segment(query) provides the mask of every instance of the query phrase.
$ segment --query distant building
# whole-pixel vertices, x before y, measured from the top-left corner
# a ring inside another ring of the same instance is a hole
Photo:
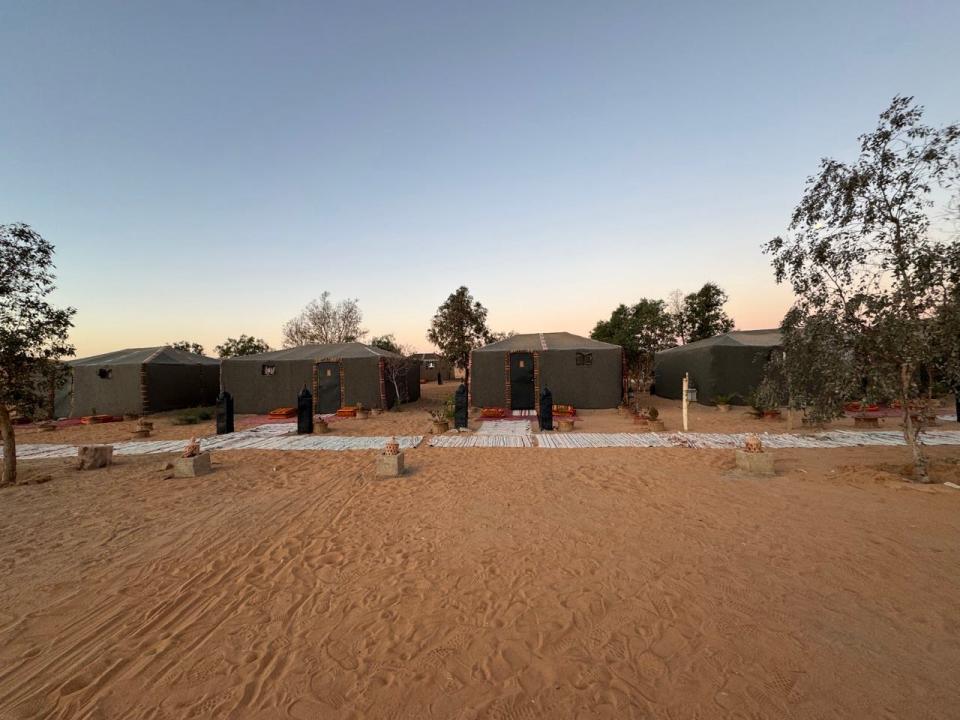
[[[500,407],[511,410],[539,410],[539,394],[544,387],[551,389],[554,404],[566,404],[585,409],[617,407],[623,397],[623,349],[619,346],[563,332],[515,335],[475,350],[471,353],[469,378],[472,405],[479,407]]]
[[[774,351],[782,347],[782,336],[778,329],[734,331],[660,352],[655,354],[655,391],[658,396],[673,399],[682,398],[682,382],[684,374],[689,374],[692,387],[696,387],[698,403],[713,404],[713,398],[718,395],[733,396],[735,404],[749,404],[753,393],[762,380],[765,365]]]
[[[454,376],[454,369],[452,363],[442,356],[436,353],[416,353],[411,356],[421,361],[420,372],[420,377],[421,381],[430,382],[436,382],[439,375],[445,381],[453,380]]]
[[[224,389],[233,395],[236,413],[264,413],[280,407],[294,407],[297,403],[297,397],[304,387],[309,388],[313,396],[315,412],[323,414],[333,413],[342,407],[362,403],[365,407],[389,409],[397,402],[397,393],[387,373],[387,363],[401,356],[374,346],[353,342],[337,344],[315,344],[251,355],[223,359],[221,365]],[[419,363],[413,362],[400,384],[401,402],[414,401],[420,398]]]
[[[134,414],[139,415],[193,407],[214,405],[219,392],[220,364],[216,359],[163,346],[127,349],[67,362],[71,372],[68,379],[56,392],[55,410],[58,417],[79,417],[96,414]]]

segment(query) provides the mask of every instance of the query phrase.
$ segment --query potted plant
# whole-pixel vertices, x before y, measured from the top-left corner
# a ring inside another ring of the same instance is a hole
[[[663,421],[659,419],[659,412],[657,408],[651,406],[646,410],[647,420],[647,424],[652,432],[661,432],[665,429]]]
[[[763,378],[754,393],[752,403],[754,410],[758,417],[772,420],[779,419],[781,415],[780,409],[786,399],[783,384],[776,373],[766,372]]]
[[[440,408],[428,411],[433,421],[433,434],[442,434],[448,431],[450,426],[449,420],[453,415],[453,404],[451,400],[447,400]]]
[[[365,408],[361,402],[356,402],[356,417],[359,419],[367,419],[370,413],[369,409]]]
[[[717,394],[712,398],[719,412],[729,412],[733,396],[724,394]]]

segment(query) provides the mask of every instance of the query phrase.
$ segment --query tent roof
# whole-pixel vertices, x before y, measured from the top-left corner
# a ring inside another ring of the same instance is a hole
[[[168,346],[159,346],[155,347],[123,349],[99,355],[73,360],[67,363],[72,366],[108,366],[152,364],[179,365],[219,365],[219,360],[205,356],[174,349]]]
[[[734,331],[666,350],[656,354],[674,353],[703,348],[718,346],[763,347],[777,347],[782,345],[782,335],[778,329],[760,329],[762,330]]]
[[[487,345],[473,352],[531,351],[560,350],[566,349],[581,350],[620,349],[620,346],[587,338],[564,332],[551,332],[547,333],[519,334]]]
[[[311,344],[257,354],[227,358],[230,361],[248,361],[252,362],[314,360],[312,361],[337,360],[350,358],[379,357],[396,358],[400,356],[395,353],[376,347],[357,342],[334,344]]]

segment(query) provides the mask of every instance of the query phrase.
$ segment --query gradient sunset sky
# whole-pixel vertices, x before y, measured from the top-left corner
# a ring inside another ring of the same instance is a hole
[[[73,338],[79,356],[188,338],[212,349],[226,337],[252,333],[279,347],[281,325],[321,292],[359,299],[371,334],[393,333],[403,342],[428,350],[425,332],[435,308],[460,284],[488,307],[491,328],[524,332],[565,330],[585,335],[617,305],[715,281],[730,293],[728,311],[741,329],[777,326],[790,301],[788,289],[776,286],[761,244],[782,231],[820,157],[854,158],[857,134],[869,130],[895,93],[915,95],[933,125],[960,120],[960,2],[391,2],[26,2],[0,3],[0,223],[27,222],[57,246],[58,302],[78,308]]]

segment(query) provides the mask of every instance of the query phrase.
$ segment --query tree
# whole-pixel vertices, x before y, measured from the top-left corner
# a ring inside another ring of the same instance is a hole
[[[44,379],[54,377],[61,366],[60,359],[74,355],[74,348],[66,340],[75,312],[73,308],[56,308],[46,299],[55,288],[52,262],[54,247],[26,224],[18,224],[0,225],[0,431],[2,435],[4,455],[2,483],[8,484],[16,482],[16,441],[11,419],[11,408],[23,415],[29,415],[42,405],[47,394]]]
[[[439,307],[431,322],[427,337],[455,366],[467,373],[467,381],[469,381],[469,357],[472,350],[492,341],[492,335],[486,324],[487,310],[482,304],[471,296],[467,287],[461,286]]]
[[[676,345],[674,335],[675,329],[674,320],[667,311],[665,301],[643,298],[633,306],[620,305],[612,312],[609,320],[598,322],[591,333],[591,338],[623,346],[628,368],[635,376],[640,384],[648,384],[652,378],[654,357],[655,353]]]
[[[357,299],[347,299],[334,304],[330,299],[330,292],[324,291],[319,299],[311,301],[300,314],[285,324],[282,330],[284,347],[292,347],[309,344],[333,344],[357,341],[366,335],[367,331],[361,327],[362,315]]]
[[[667,311],[673,319],[675,327],[674,332],[676,339],[679,344],[685,344],[689,333],[684,312],[685,304],[685,296],[680,289],[675,289],[670,294],[667,301]]]
[[[227,338],[224,343],[215,347],[215,350],[220,358],[246,356],[265,352],[269,352],[271,348],[265,340],[242,334],[239,338]]]
[[[782,326],[786,342],[802,346],[811,323],[832,325],[831,334],[848,360],[834,370],[866,398],[897,397],[903,409],[904,437],[912,453],[915,480],[928,481],[927,461],[922,442],[923,414],[918,412],[922,376],[955,349],[956,336],[946,337],[942,331],[951,316],[951,298],[957,298],[960,262],[957,243],[931,231],[930,216],[938,198],[956,189],[960,172],[960,124],[936,128],[921,124],[923,109],[909,97],[896,97],[881,115],[876,129],[859,137],[860,155],[852,165],[828,158],[821,161],[819,173],[808,179],[803,197],[792,215],[789,237],[776,237],[764,246],[772,258],[777,282],[789,281],[797,297]],[[812,352],[788,353],[786,361],[788,375],[809,373]],[[815,399],[822,400],[822,391],[811,388]]]
[[[407,381],[410,370],[416,361],[413,357],[413,349],[407,346],[394,343],[392,348],[385,348],[381,345],[375,346],[392,351],[398,356],[385,358],[384,369],[385,378],[392,386],[396,397],[395,410],[401,411],[401,403],[409,401],[409,391],[407,385]],[[389,338],[393,340],[392,334],[377,339]]]
[[[408,352],[404,353],[404,348],[397,341],[393,334],[388,334],[380,336],[376,336],[369,342],[373,346],[385,350],[399,354],[411,354]]]
[[[498,342],[512,337],[516,335],[516,331],[510,330],[508,331],[490,331],[490,342]]]
[[[735,322],[722,310],[729,297],[717,284],[707,282],[699,291],[685,295],[681,311],[675,318],[677,333],[687,344],[732,331]]]
[[[189,341],[182,340],[169,343],[166,344],[173,349],[199,355],[204,355],[204,347],[200,344]]]

